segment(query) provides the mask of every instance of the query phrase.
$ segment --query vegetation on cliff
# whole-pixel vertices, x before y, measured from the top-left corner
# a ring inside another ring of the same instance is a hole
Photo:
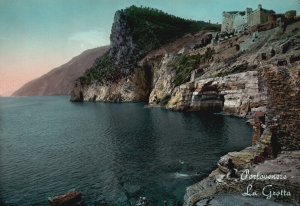
[[[171,15],[159,10],[146,7],[140,7],[132,6],[123,10],[117,11],[112,29],[111,42],[111,52],[109,52],[101,58],[97,59],[94,64],[86,73],[84,77],[80,78],[81,82],[89,84],[94,81],[100,82],[101,83],[114,81],[127,74],[133,69],[135,63],[149,52],[188,33],[195,33],[201,30],[207,29],[210,30],[219,30],[221,25],[211,24],[206,22],[200,21],[187,20],[182,18]],[[183,69],[183,71],[179,71],[179,76],[177,81],[179,83],[185,82],[188,71],[195,68],[195,62],[187,62],[189,68],[179,66],[178,70]],[[186,61],[183,59],[180,64],[184,66]]]
[[[179,56],[175,59],[174,64],[176,72],[176,74],[173,84],[174,82],[175,86],[178,86],[188,81],[189,81],[190,77],[192,71],[198,68],[199,68],[200,65],[211,60],[213,56],[214,52],[214,50],[211,50],[209,47],[204,54],[189,55]]]
[[[166,43],[170,42],[188,33],[195,33],[201,30],[207,29],[208,30],[219,30],[221,25],[212,24],[202,21],[187,20],[173,15],[168,14],[160,10],[146,7],[140,7],[132,6],[124,10],[126,16],[129,24],[130,28],[132,28],[132,34],[134,39],[139,49],[141,54],[143,54],[161,46]]]
[[[116,65],[115,66],[112,57],[108,54],[110,53],[106,53],[106,54],[99,58],[95,60],[94,64],[93,65],[87,72],[85,76],[80,78],[82,84],[89,84],[94,81],[96,81],[102,83],[106,82],[113,81],[119,78],[120,74]]]

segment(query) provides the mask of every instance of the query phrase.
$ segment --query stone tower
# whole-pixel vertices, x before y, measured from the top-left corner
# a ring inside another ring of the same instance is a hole
[[[258,6],[258,10],[261,10],[262,9],[262,5],[260,3]]]

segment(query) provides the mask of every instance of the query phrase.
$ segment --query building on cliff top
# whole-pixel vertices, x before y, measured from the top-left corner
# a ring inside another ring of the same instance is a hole
[[[221,32],[232,33],[236,33],[236,34],[255,27],[258,25],[264,24],[268,22],[269,21],[274,19],[275,12],[273,10],[269,10],[263,9],[261,4],[259,4],[257,9],[256,10],[252,10],[252,8],[248,8],[247,7],[245,11],[239,11],[223,12],[223,20],[221,30]],[[275,20],[276,22],[276,17]]]

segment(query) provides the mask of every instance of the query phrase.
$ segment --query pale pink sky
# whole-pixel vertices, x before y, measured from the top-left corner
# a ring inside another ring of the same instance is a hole
[[[48,60],[45,58],[41,58],[40,56],[40,60],[36,59],[33,63],[31,58],[27,60],[22,61],[15,59],[17,60],[12,60],[12,62],[5,62],[2,58],[0,65],[1,70],[0,71],[0,95],[3,96],[9,96],[16,90],[26,83],[46,73],[55,67],[62,64],[58,62],[54,63],[52,58]],[[17,61],[18,63],[15,62]]]

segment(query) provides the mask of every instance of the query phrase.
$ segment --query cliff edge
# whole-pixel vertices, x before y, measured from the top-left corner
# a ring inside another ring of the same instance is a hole
[[[116,11],[110,37],[111,43],[111,49],[100,59],[81,77],[77,81],[71,93],[71,101],[92,101],[123,102],[147,101],[152,87],[152,72],[149,67],[144,67],[137,64],[140,60],[153,50],[173,41],[188,33],[195,33],[203,29],[219,29],[220,25],[214,25],[209,23],[198,21],[187,20],[171,15],[167,14],[162,11],[155,9],[132,6],[127,9]]]

